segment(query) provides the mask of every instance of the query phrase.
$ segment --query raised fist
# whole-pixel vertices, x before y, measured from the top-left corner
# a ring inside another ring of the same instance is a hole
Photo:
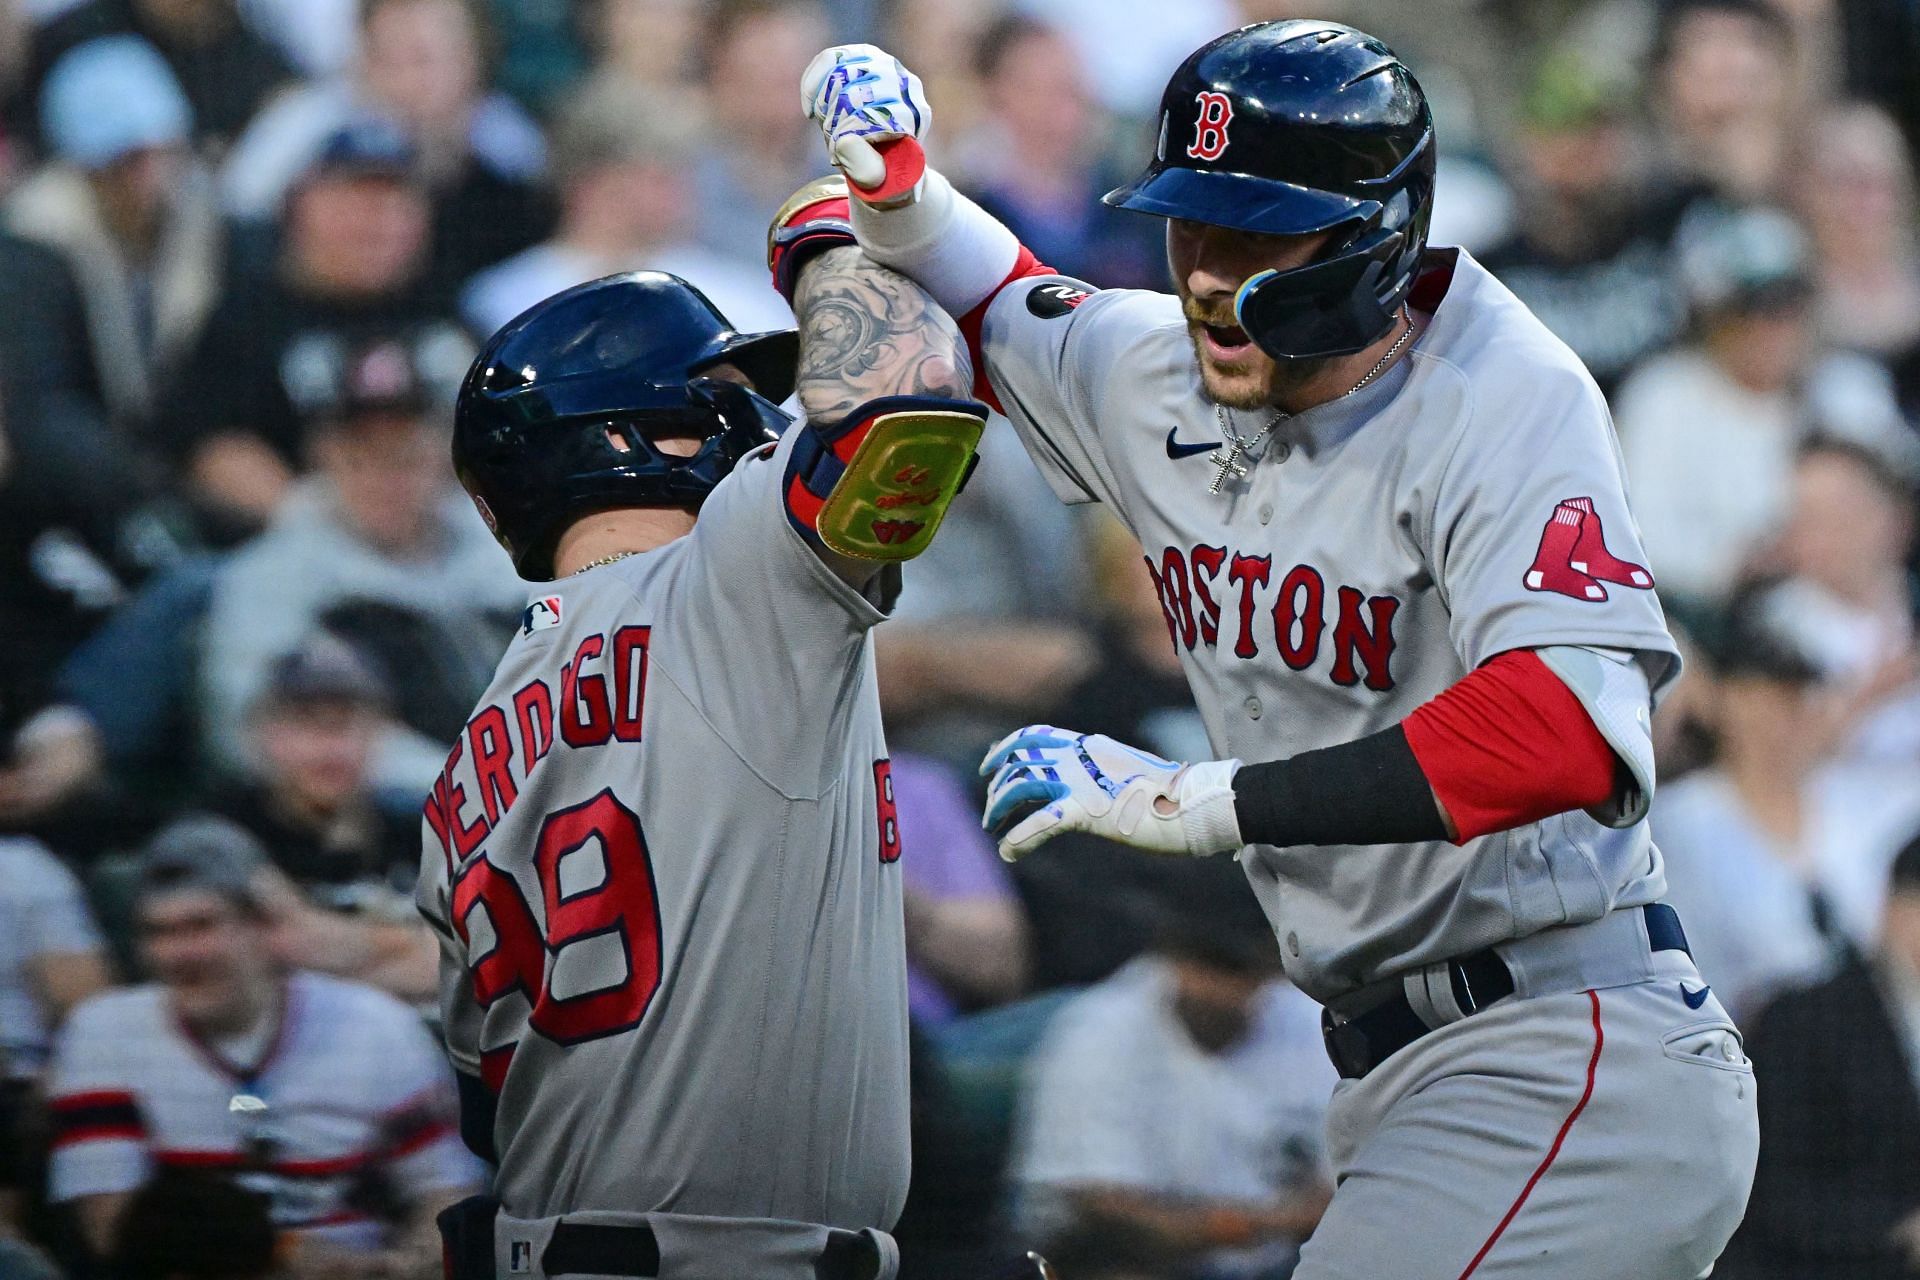
[[[892,55],[869,43],[833,46],[815,56],[802,74],[801,99],[808,116],[819,124],[832,161],[847,177],[861,198],[873,204],[910,195],[925,166],[919,143],[931,126],[931,110],[919,79]]]

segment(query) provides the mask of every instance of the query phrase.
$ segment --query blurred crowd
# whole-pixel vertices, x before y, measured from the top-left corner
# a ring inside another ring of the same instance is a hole
[[[1651,820],[1700,966],[1743,1023],[1762,1078],[1763,1155],[1751,1215],[1716,1276],[1763,1279],[1920,1276],[1920,672],[1915,643],[1920,396],[1920,7],[1911,0],[487,0],[483,0],[0,0],[0,1278],[438,1275],[431,1213],[485,1179],[457,1142],[452,1086],[428,1026],[435,948],[411,908],[421,801],[527,596],[447,470],[451,396],[481,338],[559,288],[624,269],[661,268],[692,279],[745,331],[791,323],[762,265],[766,218],[821,162],[795,93],[801,66],[831,41],[874,39],[919,71],[938,112],[932,158],[1051,265],[1105,287],[1165,287],[1160,225],[1097,202],[1147,157],[1163,79],[1191,48],[1241,22],[1296,15],[1348,20],[1388,40],[1434,98],[1441,146],[1434,239],[1475,253],[1583,357],[1611,399],[1637,517],[1689,668],[1655,721],[1663,777]],[[1211,756],[1166,635],[1172,618],[1127,536],[1102,514],[1059,506],[1002,423],[984,439],[984,464],[877,641],[904,844],[914,1032],[915,1184],[900,1231],[908,1277],[965,1277],[1014,1246],[1044,1248],[1073,1280],[1278,1280],[1330,1193],[1318,1135],[1332,1081],[1312,1004],[1285,984],[1271,938],[1234,863],[1173,865],[1067,838],[1010,871],[978,829],[973,761],[1007,728],[1046,718],[1188,759]]]

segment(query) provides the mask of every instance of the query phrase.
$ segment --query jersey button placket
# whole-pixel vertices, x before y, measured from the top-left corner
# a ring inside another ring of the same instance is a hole
[[[1263,710],[1261,702],[1257,696],[1249,695],[1244,701],[1243,705],[1249,717],[1254,720],[1260,719]]]

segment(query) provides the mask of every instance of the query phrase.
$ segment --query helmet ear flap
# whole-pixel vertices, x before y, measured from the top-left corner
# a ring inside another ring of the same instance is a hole
[[[1391,329],[1400,288],[1386,277],[1405,255],[1406,234],[1375,227],[1332,255],[1292,270],[1262,272],[1245,282],[1235,296],[1235,321],[1264,352],[1278,360],[1319,359],[1353,354],[1372,345]]]

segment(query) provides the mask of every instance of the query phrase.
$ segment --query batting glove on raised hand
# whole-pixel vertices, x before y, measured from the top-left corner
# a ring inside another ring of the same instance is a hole
[[[985,755],[980,772],[992,776],[983,825],[997,839],[1001,858],[1013,863],[1059,833],[1080,830],[1154,853],[1176,856],[1202,856],[1242,847],[1232,785],[1237,759],[1183,765],[1134,748],[1103,735],[1087,735],[1047,725],[1031,725],[1004,738]]]
[[[930,129],[932,114],[921,81],[892,55],[869,43],[833,46],[816,55],[801,75],[801,100],[808,117],[819,124],[832,162],[842,170],[862,198],[871,203],[909,198],[924,169],[924,156],[917,143]],[[915,140],[911,145],[896,147],[881,145],[901,139]]]

